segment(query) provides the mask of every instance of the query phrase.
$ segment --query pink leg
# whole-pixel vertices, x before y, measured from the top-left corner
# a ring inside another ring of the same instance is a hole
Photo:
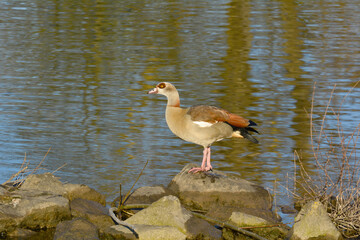
[[[207,149],[207,156],[206,163],[207,161],[206,165],[207,165],[205,169],[207,171],[212,170],[212,167],[210,163],[211,154],[211,150],[209,146]]]
[[[210,163],[210,147],[208,147],[204,149],[203,154],[203,158],[202,163],[200,168],[193,168],[189,170],[189,173],[195,173],[203,171],[208,171],[212,169],[212,167]]]
[[[207,153],[207,149],[206,147],[203,151],[203,158],[201,166],[201,170],[204,171],[206,167]]]

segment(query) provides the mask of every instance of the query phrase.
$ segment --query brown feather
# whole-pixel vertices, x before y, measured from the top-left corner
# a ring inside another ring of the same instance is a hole
[[[187,114],[191,116],[191,120],[194,121],[203,121],[211,123],[214,123],[220,121],[225,122],[229,120],[229,116],[228,112],[222,109],[213,106],[201,105],[197,105],[189,108]]]
[[[225,122],[235,127],[246,127],[250,125],[249,120],[235,114],[229,112],[223,109],[212,106],[204,105],[195,105],[197,106],[190,107],[187,113],[191,116],[191,120],[196,121],[203,121],[211,123],[220,122],[218,121]]]
[[[245,127],[249,126],[249,120],[246,119],[242,117],[235,114],[229,113],[229,120],[227,122],[231,125],[237,127]]]

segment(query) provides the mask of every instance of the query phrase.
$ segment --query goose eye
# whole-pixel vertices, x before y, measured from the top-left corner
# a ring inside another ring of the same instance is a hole
[[[161,83],[157,86],[161,89],[162,89],[166,87],[165,83]]]

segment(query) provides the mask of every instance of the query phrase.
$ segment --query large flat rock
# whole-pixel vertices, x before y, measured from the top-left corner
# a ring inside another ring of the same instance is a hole
[[[189,164],[184,167],[180,173],[175,176],[169,184],[168,189],[176,194],[184,204],[195,209],[208,210],[219,205],[224,206],[233,206],[239,208],[248,208],[270,210],[272,206],[272,197],[267,190],[260,186],[235,176],[224,173],[220,171],[192,173],[188,173],[189,169],[197,165]]]

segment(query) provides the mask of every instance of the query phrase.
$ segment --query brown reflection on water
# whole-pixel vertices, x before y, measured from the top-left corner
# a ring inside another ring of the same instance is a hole
[[[283,45],[282,43],[284,54],[281,58],[285,59],[282,65],[285,72],[283,77],[289,80],[285,84],[293,86],[293,88],[290,94],[291,98],[294,99],[294,107],[292,110],[294,114],[292,118],[292,127],[298,134],[291,136],[294,143],[293,150],[301,151],[302,149],[306,150],[301,153],[305,163],[311,154],[308,150],[311,149],[310,142],[308,141],[310,130],[309,118],[307,114],[311,105],[311,101],[310,97],[312,93],[312,79],[302,77],[307,74],[303,70],[304,62],[302,59],[304,58],[303,51],[306,47],[302,37],[307,33],[304,31],[305,27],[299,16],[298,4],[290,1],[282,1],[280,6],[281,12],[280,16],[283,21],[281,28],[283,31],[282,37],[284,40]]]
[[[220,106],[225,109],[251,119],[261,125],[261,120],[257,118],[257,114],[249,109],[256,104],[257,98],[252,96],[252,92],[256,91],[249,80],[249,72],[251,67],[248,62],[253,36],[250,30],[250,6],[249,1],[234,1],[228,4],[226,37],[227,39],[227,47],[226,54],[223,58],[221,65],[223,69],[221,76],[222,80],[219,85],[214,91],[221,94],[218,100]],[[223,167],[224,170],[228,170],[236,172],[242,167],[241,161],[247,161],[251,163],[255,153],[259,153],[259,148],[246,141],[240,140],[232,140],[232,142],[219,143],[226,148],[220,151],[224,156],[225,161],[229,167]],[[254,175],[250,172],[247,172],[246,175]]]

